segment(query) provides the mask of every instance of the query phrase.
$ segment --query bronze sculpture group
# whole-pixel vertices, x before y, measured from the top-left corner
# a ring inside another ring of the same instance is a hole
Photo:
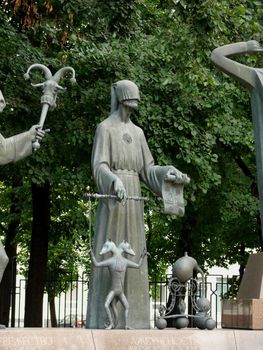
[[[95,183],[100,196],[97,211],[94,244],[90,252],[93,265],[90,279],[86,326],[88,328],[150,328],[147,257],[144,221],[144,199],[141,195],[141,180],[154,193],[163,199],[165,212],[182,216],[184,212],[183,187],[190,181],[187,175],[181,172],[172,165],[164,166],[155,165],[142,129],[135,125],[131,118],[132,112],[139,106],[140,96],[138,86],[130,80],[121,80],[111,85],[111,114],[97,126],[92,152],[92,167]],[[252,108],[257,154],[257,162],[261,212],[263,216],[263,169],[262,140],[260,136],[263,132],[262,104],[263,94],[263,70],[246,66],[229,58],[234,55],[247,53],[252,54],[263,51],[255,40],[222,46],[214,50],[211,57],[212,61],[223,71],[238,80],[251,91]],[[46,82],[34,85],[43,87],[43,95],[41,99],[42,109],[39,125],[35,125],[27,132],[5,139],[0,133],[0,164],[15,162],[31,154],[33,149],[39,148],[39,142],[45,135],[43,128],[48,109],[55,107],[57,93],[63,89],[58,83],[61,76],[69,70],[72,74],[72,81],[75,81],[75,71],[70,67],[63,68],[53,76],[47,67],[34,63],[27,71],[25,78],[29,79],[29,72],[34,68],[41,69],[45,74]],[[8,260],[2,244],[0,241],[0,283]],[[174,272],[180,283],[186,283],[191,277],[187,277],[185,281],[181,276],[184,272],[182,266]],[[138,263],[126,258],[124,254],[132,256],[139,251],[143,251]],[[190,276],[194,269],[203,274],[196,261],[191,260]],[[199,310],[207,320],[207,305],[199,305]],[[0,90],[0,113],[5,106],[5,101]],[[97,257],[105,255],[106,259],[97,260]],[[117,247],[114,242],[121,242]]]
[[[105,241],[109,238],[116,242],[128,241],[136,253],[146,247],[144,220],[144,201],[127,200],[127,197],[141,197],[140,181],[144,182],[154,193],[161,197],[168,182],[173,185],[178,184],[183,187],[184,183],[189,183],[188,175],[182,173],[173,166],[161,166],[155,165],[142,129],[135,125],[130,118],[134,109],[138,107],[140,100],[139,90],[136,84],[128,80],[121,80],[112,85],[111,94],[111,114],[97,126],[92,153],[92,166],[94,178],[98,192],[107,195],[115,195],[117,198],[100,198],[96,215],[96,222],[94,242],[94,254],[99,257],[99,253]],[[145,258],[139,271],[127,271],[124,289],[130,307],[127,321],[125,317],[125,313],[120,307],[119,312],[119,323],[118,327],[123,328],[127,327],[143,329],[150,328],[150,313],[147,259]],[[111,282],[111,277],[106,269],[99,269],[93,268],[91,272],[86,324],[87,328],[104,328],[105,320],[105,302]],[[182,207],[181,201],[178,205]]]
[[[163,198],[166,211],[180,216],[184,214],[184,208],[182,196],[183,185],[189,182],[188,176],[182,173],[172,166],[155,166],[142,130],[133,124],[130,118],[133,109],[138,107],[140,99],[138,87],[132,82],[127,80],[122,80],[112,85],[111,100],[111,115],[98,126],[95,137],[92,156],[92,165],[95,182],[100,194],[116,195],[119,200],[106,198],[99,200],[96,221],[96,229],[94,246],[95,254],[99,253],[100,248],[109,236],[117,242],[123,239],[128,240],[137,251],[146,246],[143,217],[143,202],[127,201],[127,196],[140,196],[140,181],[144,182],[154,193]],[[255,40],[222,46],[214,50],[211,57],[212,61],[222,70],[240,81],[251,90],[252,106],[257,153],[257,163],[261,210],[261,216],[263,216],[263,169],[262,140],[260,136],[263,132],[262,101],[263,70],[248,67],[232,60],[228,56],[245,53],[252,54],[263,51]],[[125,324],[135,328],[149,328],[147,264],[146,259],[138,274],[128,274],[126,281],[126,293],[131,306],[130,319],[125,319]],[[103,306],[106,296],[110,278],[106,271],[93,269],[91,276],[88,302],[87,323],[87,328],[103,328],[104,320]],[[199,315],[207,316],[207,303],[202,303],[200,298]],[[209,327],[213,328],[215,322],[208,320]],[[96,293],[99,285],[101,293]],[[180,185],[179,191],[175,188]]]

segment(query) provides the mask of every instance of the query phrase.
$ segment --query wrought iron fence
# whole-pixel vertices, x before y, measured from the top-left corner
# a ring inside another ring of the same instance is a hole
[[[88,286],[88,281],[82,275],[77,279],[70,278],[68,281],[68,286],[67,291],[59,293],[54,299],[55,313],[58,327],[83,327],[85,322],[87,304]],[[22,278],[19,278],[16,283],[15,290],[15,300],[12,304],[10,312],[12,316],[10,322],[11,327],[24,327],[24,315],[26,291],[26,279]],[[47,293],[45,292],[43,300],[43,327],[52,327],[50,305],[50,301]],[[52,284],[52,281],[47,281],[51,284]]]
[[[84,327],[85,323],[88,292],[88,281],[82,275],[77,279],[69,279],[68,287],[67,291],[61,293],[55,297],[54,301],[57,323],[57,327]],[[216,322],[217,327],[221,327],[221,303],[222,299],[233,287],[233,277],[213,274],[214,275],[207,275],[205,279],[205,286],[206,298],[210,300],[211,310],[211,316]],[[168,284],[170,275],[167,275],[162,278],[154,278],[150,280],[151,321],[151,326],[155,327],[156,318],[159,314],[159,305],[167,305],[169,298],[169,291]],[[11,317],[10,322],[11,327],[24,327],[24,313],[26,284],[26,280],[22,278],[17,280],[15,288],[15,297],[12,303],[10,313]],[[43,305],[43,327],[52,327],[50,305],[47,294],[44,294]],[[202,281],[197,280],[199,284]],[[191,307],[189,302],[188,308]],[[187,297],[186,302],[187,305]]]

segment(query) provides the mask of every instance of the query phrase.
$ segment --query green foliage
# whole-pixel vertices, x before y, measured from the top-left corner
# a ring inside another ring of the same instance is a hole
[[[228,291],[221,296],[224,299],[232,299],[237,297],[238,289],[239,289],[240,281],[239,276],[234,276],[230,278],[229,278],[227,282],[228,286]]]

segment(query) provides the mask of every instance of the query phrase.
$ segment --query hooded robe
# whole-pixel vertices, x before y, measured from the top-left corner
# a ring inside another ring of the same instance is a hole
[[[113,183],[115,176],[119,177],[123,183],[128,196],[141,196],[140,180],[144,182],[153,192],[160,196],[163,179],[170,167],[155,166],[142,129],[137,126],[131,121],[124,123],[114,113],[98,125],[95,136],[92,155],[92,166],[96,185],[100,194],[113,194]],[[143,201],[128,200],[125,205],[114,199],[100,199],[97,210],[94,249],[95,256],[99,258],[99,253],[105,241],[110,237],[117,245],[123,240],[127,240],[137,255],[133,260],[137,262],[146,244],[144,222],[144,205]],[[142,329],[150,327],[149,289],[147,260],[146,257],[140,269],[127,269],[124,292],[130,305],[128,323],[129,327]],[[92,269],[89,287],[87,322],[87,328],[104,328],[106,317],[104,305],[109,290],[110,282],[109,271],[105,268],[96,268]],[[120,307],[119,327],[124,328],[124,310]]]

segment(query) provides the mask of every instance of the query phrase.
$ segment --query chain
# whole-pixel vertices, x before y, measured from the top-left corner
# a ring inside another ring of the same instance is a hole
[[[102,194],[94,193],[85,193],[84,196],[84,198],[93,198],[97,199],[102,198],[117,199],[119,198],[115,195]],[[126,200],[143,201],[147,201],[149,200],[148,197],[132,196],[127,196]]]

